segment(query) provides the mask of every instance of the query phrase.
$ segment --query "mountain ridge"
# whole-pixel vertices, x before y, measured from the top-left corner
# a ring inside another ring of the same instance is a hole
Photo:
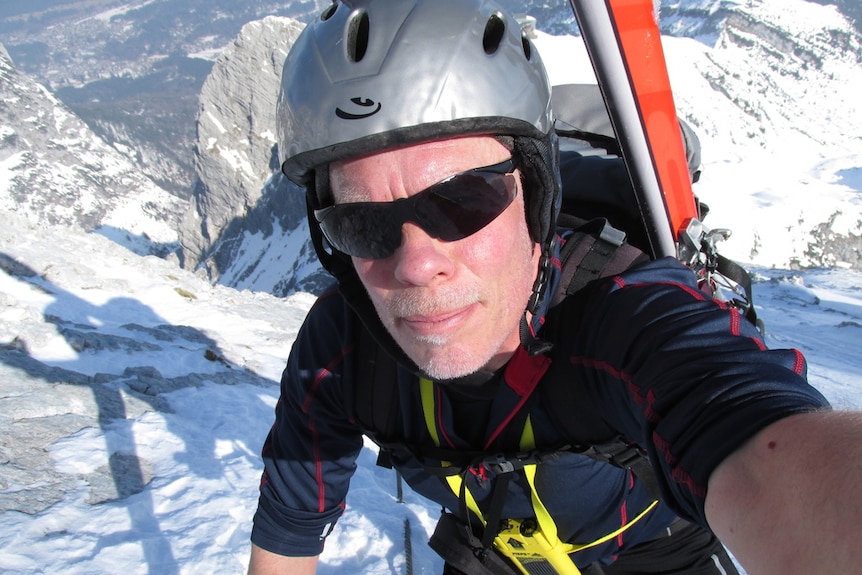
[[[799,202],[806,193],[825,194],[821,211],[803,207],[796,222],[765,222],[756,229],[737,231],[728,245],[734,258],[784,266],[858,266],[862,220],[858,205],[861,122],[853,86],[862,86],[862,49],[859,34],[836,8],[801,0],[742,2],[731,0],[696,0],[662,3],[662,28],[673,34],[689,34],[695,38],[665,36],[665,43],[680,114],[699,131],[704,148],[704,179],[696,188],[714,209],[708,224],[733,227],[735,204],[758,209],[783,202]],[[302,21],[275,16],[247,23],[225,47],[207,54],[212,60],[197,96],[195,139],[189,143],[195,186],[186,192],[191,202],[171,205],[159,215],[178,235],[159,248],[162,255],[176,249],[183,266],[205,273],[213,282],[283,295],[304,290],[319,292],[330,280],[320,269],[307,238],[303,194],[279,174],[275,159],[274,110],[280,75],[279,63],[303,25]],[[75,128],[84,142],[102,138],[113,144],[104,156],[133,158],[131,172],[146,172],[150,178],[132,178],[140,189],[161,189],[145,166],[164,159],[156,152],[144,152],[146,144],[128,144],[135,135],[106,120],[96,132]],[[559,63],[550,52],[559,46],[575,55],[578,37],[549,37],[540,19],[537,43],[553,76],[565,77],[571,62]],[[730,195],[726,190],[738,188],[737,162],[758,162],[775,182],[765,179],[749,197]],[[135,3],[117,4],[89,20],[117,25],[130,20]],[[814,179],[776,165],[782,154],[795,154],[822,174]],[[18,132],[6,124],[0,143],[7,168]],[[111,227],[79,210],[76,224],[108,233]],[[110,169],[84,158],[79,163],[96,169],[86,177],[97,183]],[[573,18],[567,11],[549,15],[551,28]],[[14,185],[9,187],[18,202],[30,201]],[[188,44],[206,52],[209,40]],[[47,221],[61,210],[45,206]],[[41,173],[51,174],[49,155]],[[300,10],[306,17],[314,7],[305,4]],[[61,105],[45,99],[46,109]],[[56,192],[56,197],[67,197],[69,189]],[[547,7],[535,8],[547,15]]]
[[[184,202],[159,187],[140,173],[128,158],[93,134],[86,125],[44,87],[17,70],[5,49],[0,45],[0,150],[0,204],[4,211],[17,212],[33,222],[45,225],[75,226],[104,235],[137,253],[166,255],[176,252],[178,245],[179,213]]]

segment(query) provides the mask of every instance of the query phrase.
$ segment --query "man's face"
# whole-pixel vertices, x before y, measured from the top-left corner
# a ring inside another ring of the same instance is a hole
[[[403,225],[401,244],[392,256],[382,259],[353,258],[355,269],[384,325],[406,353],[423,371],[436,379],[449,379],[466,375],[481,369],[495,370],[504,365],[519,345],[519,322],[525,310],[537,272],[540,250],[530,238],[525,219],[523,193],[517,176],[518,191],[514,201],[492,222],[477,232],[457,241],[446,242],[430,236],[418,225],[408,222]],[[448,177],[467,170],[496,164],[509,158],[512,154],[492,137],[470,137],[417,145],[335,164],[330,167],[331,184],[336,204],[361,201],[388,202],[412,196]]]

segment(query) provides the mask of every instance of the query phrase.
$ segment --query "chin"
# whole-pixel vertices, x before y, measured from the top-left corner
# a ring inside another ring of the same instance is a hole
[[[412,358],[423,373],[427,374],[432,380],[451,380],[471,375],[484,369],[494,353],[480,354],[475,351],[467,351],[457,348],[442,352],[433,349],[436,345],[432,344],[432,353],[410,354]],[[423,349],[428,350],[426,345]]]
[[[454,366],[450,364],[446,365],[427,364],[419,366],[423,373],[427,375],[431,379],[435,381],[444,381],[463,378],[478,372],[481,368],[466,367]]]

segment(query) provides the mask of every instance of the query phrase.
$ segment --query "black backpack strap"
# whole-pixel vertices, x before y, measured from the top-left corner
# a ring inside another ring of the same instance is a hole
[[[354,385],[345,385],[345,403],[348,407],[352,406],[354,417],[366,435],[381,446],[378,456],[377,464],[391,469],[391,450],[384,445],[393,440],[400,420],[400,398],[397,382],[397,365],[394,359],[388,355],[366,329],[360,324],[356,340],[357,344],[356,360],[357,364]]]
[[[557,357],[543,383],[545,406],[557,426],[575,446],[574,450],[591,458],[631,471],[646,488],[651,497],[659,500],[660,492],[656,477],[645,452],[637,445],[626,441],[601,418],[599,410],[591,408],[588,401],[566,378],[560,367],[566,362]],[[560,251],[561,279],[551,305],[555,312],[549,322],[558,326],[577,324],[583,303],[578,299],[566,299],[595,279],[616,275],[639,263],[649,261],[649,255],[625,242],[625,233],[611,226],[606,219],[598,218],[587,222],[565,215],[563,225],[575,224],[574,231]],[[564,351],[556,346],[558,353]]]
[[[577,227],[560,251],[561,274],[560,283],[551,303],[551,307],[555,307],[567,297],[581,289],[593,280],[618,274],[638,263],[648,261],[649,257],[639,249],[625,242],[626,237],[625,233],[611,226],[606,219],[598,218]],[[577,222],[577,218],[571,218],[572,222]]]
[[[722,275],[731,280],[744,290],[744,303],[738,307],[743,308],[743,316],[763,333],[765,330],[763,323],[757,316],[753,299],[752,283],[750,274],[740,265],[734,261],[716,253],[717,271]]]
[[[611,440],[603,443],[592,444],[583,454],[597,460],[629,470],[644,486],[651,497],[657,500],[661,499],[661,493],[655,473],[644,450],[637,445],[626,441],[622,436],[617,436]]]

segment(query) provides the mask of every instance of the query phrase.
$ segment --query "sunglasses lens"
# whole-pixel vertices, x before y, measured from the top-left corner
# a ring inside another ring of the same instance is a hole
[[[458,174],[406,199],[389,202],[363,202],[342,204],[314,211],[324,235],[333,248],[349,255],[365,259],[382,259],[390,257],[401,245],[402,227],[407,221],[417,223],[429,236],[446,241],[456,241],[476,233],[500,215],[512,202],[516,193],[515,177],[510,173],[514,168],[510,160],[501,164]]]
[[[510,175],[474,172],[460,175],[439,184],[428,190],[428,195],[416,203],[416,215],[422,228],[431,236],[446,241],[456,241],[472,235],[486,226],[502,213],[514,199],[515,193],[514,177]]]
[[[392,225],[392,216],[389,203],[379,203],[363,202],[363,203],[337,205],[320,220],[321,229],[331,245],[337,250],[350,255],[366,259],[381,259],[391,256],[401,243],[401,228]]]

